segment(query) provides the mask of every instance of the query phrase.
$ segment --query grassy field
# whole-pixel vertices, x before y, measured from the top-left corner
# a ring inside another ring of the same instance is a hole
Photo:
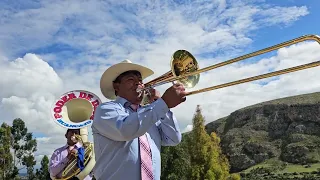
[[[305,166],[299,165],[290,164],[285,167],[286,168],[280,171],[276,173],[278,173],[278,174],[299,172],[299,173],[302,172],[307,172],[318,171],[316,170],[320,169],[320,163],[315,163],[317,164],[311,164],[310,167],[306,168]]]
[[[279,176],[283,177],[292,178],[302,177],[307,174],[314,174],[311,176],[316,177],[320,178],[320,163],[311,164],[307,165],[300,165],[287,163],[280,161],[277,159],[269,159],[269,160],[247,169],[241,172],[247,174],[253,173],[258,174],[259,174],[265,178],[269,177],[275,177]]]
[[[307,168],[306,165],[299,165],[287,163],[280,161],[276,159],[269,159],[269,160],[249,168],[243,171],[243,172],[247,173],[254,169],[259,167],[262,168],[272,169],[273,172],[279,174],[284,173],[303,172],[308,172],[317,171],[319,167],[320,170],[320,163],[310,164],[309,168],[308,166]]]

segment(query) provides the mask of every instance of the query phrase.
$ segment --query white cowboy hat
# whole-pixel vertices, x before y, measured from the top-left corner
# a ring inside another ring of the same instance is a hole
[[[127,71],[134,70],[141,72],[142,80],[154,74],[154,72],[150,69],[146,67],[136,64],[133,63],[129,60],[125,60],[117,64],[113,65],[106,70],[103,74],[100,80],[100,88],[103,95],[107,98],[111,100],[114,100],[116,97],[115,92],[113,86],[113,81],[121,74]]]

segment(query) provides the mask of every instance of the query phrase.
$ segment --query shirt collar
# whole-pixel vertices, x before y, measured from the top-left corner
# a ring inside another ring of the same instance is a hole
[[[82,147],[81,143],[79,142],[74,145],[78,148]]]
[[[82,146],[80,142],[76,143],[74,146],[77,148],[83,147]],[[66,144],[63,146],[63,149],[67,149],[69,146],[70,145]]]
[[[128,101],[126,99],[119,96],[117,96],[115,100],[115,101],[119,103],[124,107],[126,106],[124,105],[130,101]]]
[[[120,103],[124,108],[128,108],[131,104],[129,101],[122,97],[118,96],[117,96],[115,100],[115,102]],[[141,105],[138,106],[141,107]]]

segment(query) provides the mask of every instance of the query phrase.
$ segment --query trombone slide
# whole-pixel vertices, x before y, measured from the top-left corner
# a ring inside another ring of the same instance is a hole
[[[314,40],[320,44],[320,37],[317,35],[310,34],[312,35],[306,35],[287,41],[241,56],[213,65],[200,69],[199,69],[197,61],[193,55],[189,52],[185,50],[177,50],[173,55],[171,59],[171,71],[168,72],[159,77],[152,80],[145,84],[145,89],[138,89],[137,92],[142,92],[151,88],[175,81],[180,81],[187,88],[194,87],[198,83],[199,79],[199,74],[210,70],[243,60],[249,58],[253,57],[285,47],[291,45],[301,42],[309,40]],[[188,92],[186,96],[197,94],[226,87],[244,83],[257,80],[271,77],[289,73],[306,69],[316,67],[320,65],[320,61],[316,61],[314,62],[281,70],[252,77],[210,87]]]

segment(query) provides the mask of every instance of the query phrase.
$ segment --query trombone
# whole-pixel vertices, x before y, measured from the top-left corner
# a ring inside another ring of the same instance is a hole
[[[164,84],[172,82],[177,81],[181,83],[187,88],[191,88],[195,86],[199,81],[200,76],[199,74],[210,70],[243,60],[249,58],[269,52],[291,45],[304,41],[310,40],[314,40],[320,44],[320,36],[311,34],[312,35],[306,35],[278,44],[238,57],[216,64],[200,69],[196,59],[191,53],[185,50],[179,50],[175,51],[171,59],[171,70],[161,76],[146,83],[145,84],[145,88],[136,90],[141,94],[145,92],[148,93],[150,89]],[[315,67],[320,66],[320,61],[317,61],[310,63],[285,69],[264,74],[243,79],[222,84],[201,89],[189,92],[187,92],[187,96],[209,91],[244,83],[271,77],[289,73],[306,69]]]

